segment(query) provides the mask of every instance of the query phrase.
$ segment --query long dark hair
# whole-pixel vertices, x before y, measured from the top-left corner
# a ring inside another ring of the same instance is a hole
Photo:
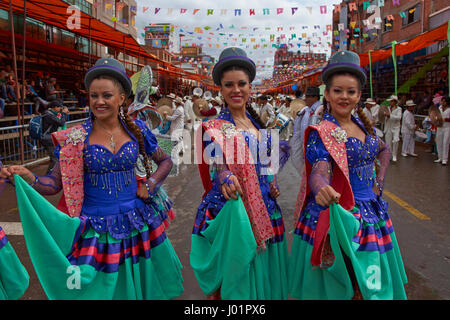
[[[248,101],[247,103],[246,101],[246,110],[257,124],[259,125],[261,129],[266,129],[265,125],[258,114],[251,106]],[[222,81],[224,73],[228,72],[229,71],[243,71],[248,77],[250,80],[250,71],[246,68],[239,66],[233,65],[223,69],[221,74],[220,77],[221,81]]]
[[[356,107],[357,114],[363,125],[368,134],[372,135],[376,140],[377,138],[375,133],[371,122],[364,112],[359,102]],[[334,77],[340,75],[349,75],[357,79],[358,83],[358,89],[360,93],[362,91],[363,85],[358,77],[354,74],[350,72],[346,71],[340,71],[342,72],[337,72],[330,76],[325,83],[326,88],[324,89],[329,93],[331,88],[332,82]],[[329,114],[331,111],[331,106],[324,96],[323,101],[323,109],[324,107],[323,115],[326,110]],[[377,175],[379,170],[379,163],[375,160],[374,162]]]

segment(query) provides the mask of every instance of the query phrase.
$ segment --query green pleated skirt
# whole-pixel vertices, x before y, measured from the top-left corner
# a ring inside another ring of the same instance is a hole
[[[43,289],[49,299],[67,300],[80,299],[86,300],[135,299],[169,299],[177,297],[183,293],[181,269],[181,264],[168,238],[155,247],[151,248],[149,257],[134,254],[134,258],[126,256],[114,272],[99,269],[94,263],[71,263],[75,248],[75,243],[82,243],[84,239],[96,244],[90,246],[86,246],[82,252],[86,257],[98,257],[101,248],[109,246],[123,248],[125,243],[131,238],[139,238],[149,232],[147,224],[140,230],[135,230],[125,239],[115,239],[108,233],[97,233],[93,228],[79,229],[83,222],[81,217],[70,217],[57,209],[19,177],[15,176],[17,196],[26,244],[34,267]]]
[[[358,231],[360,223],[352,213],[333,203],[330,207],[330,227],[329,231],[330,243],[335,259],[332,265],[326,268],[311,265],[310,260],[313,248],[314,247],[295,233],[289,259],[289,292],[292,297],[307,300],[343,300],[352,299],[354,292],[350,275],[345,262],[343,253],[349,258],[363,299],[368,300],[401,300],[406,299],[406,294],[404,289],[407,279],[397,241],[394,233],[390,233],[393,249],[381,253],[377,251],[358,251],[359,244],[351,241]]]
[[[230,199],[224,206],[215,218],[207,222],[209,226],[202,232],[202,236],[193,233],[191,240],[190,263],[200,286],[205,295],[210,295],[220,289],[221,300],[280,300],[288,298],[288,283],[287,274],[288,252],[285,236],[280,242],[266,242],[266,249],[258,249],[256,244],[248,217],[241,199],[236,200]],[[279,212],[273,214],[273,220],[282,216]]]
[[[4,243],[0,249],[0,300],[15,300],[20,298],[25,292],[29,284],[29,275],[17,256],[16,253],[10,243],[4,235],[3,239]]]

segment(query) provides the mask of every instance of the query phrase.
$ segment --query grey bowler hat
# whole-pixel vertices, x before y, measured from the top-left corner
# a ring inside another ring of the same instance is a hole
[[[330,59],[327,66],[323,69],[322,74],[322,81],[325,82],[334,74],[338,72],[348,72],[356,75],[360,80],[363,86],[364,86],[367,80],[366,74],[363,68],[360,67],[360,60],[359,55],[352,51],[344,50],[335,53]]]
[[[88,70],[85,76],[84,80],[86,89],[88,90],[93,80],[99,76],[104,75],[110,76],[116,79],[121,83],[127,97],[131,96],[132,88],[132,83],[130,79],[126,73],[123,65],[118,60],[111,58],[101,58],[96,61],[95,65]]]
[[[212,72],[212,76],[215,84],[219,86],[221,85],[221,81],[222,71],[226,68],[230,66],[239,66],[244,68],[248,70],[250,74],[250,82],[252,82],[256,75],[256,66],[254,62],[249,58],[248,58],[246,53],[243,49],[235,47],[231,47],[223,50],[219,57],[219,61],[215,65]]]

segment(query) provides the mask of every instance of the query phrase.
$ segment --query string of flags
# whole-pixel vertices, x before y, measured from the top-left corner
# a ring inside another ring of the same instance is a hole
[[[249,20],[245,20],[246,26],[238,26],[234,24],[226,27],[222,22],[215,27],[209,25],[205,26],[197,26],[188,31],[189,27],[172,25],[169,27],[171,32],[177,31],[188,40],[206,40],[199,37],[193,38],[201,34],[207,34],[220,37],[215,37],[215,43],[208,43],[210,47],[218,47],[232,41],[237,41],[235,31],[241,30],[245,32],[271,32],[267,40],[267,35],[259,36],[259,40],[255,40],[254,36],[243,37],[239,39],[244,43],[253,42],[274,42],[275,36],[282,42],[287,42],[315,39],[319,36],[328,37],[331,32],[332,40],[323,41],[323,44],[314,44],[319,46],[323,45],[329,47],[333,41],[336,46],[349,42],[353,47],[357,41],[362,42],[366,39],[370,40],[374,36],[378,35],[377,30],[381,28],[383,22],[379,9],[385,6],[386,2],[391,2],[393,6],[400,6],[400,0],[362,1],[362,11],[372,15],[365,19],[358,21],[350,21],[349,26],[342,23],[337,25],[337,29],[333,30],[332,25],[322,26],[318,25],[308,26],[303,25],[286,27],[280,26],[276,27],[248,26]],[[328,14],[334,12],[340,12],[345,6],[349,15],[360,10],[357,1],[330,5],[323,5],[319,4],[315,6],[282,8],[251,8],[247,9],[237,8],[230,9],[168,8],[151,7],[146,5],[130,6],[128,10],[132,11],[131,25],[137,30],[134,17],[139,13],[157,16],[170,15],[181,15],[232,16],[248,16],[293,15],[301,13],[313,13]],[[103,3],[104,9],[116,12],[111,18],[113,22],[119,22],[127,26],[129,21],[125,18],[117,19],[117,13],[123,10],[127,5],[122,2],[116,2],[114,11],[113,4],[114,0],[107,0]],[[385,16],[385,26],[390,27],[396,18],[392,13]],[[408,12],[413,14],[416,8],[412,8],[398,13],[401,18],[405,18]],[[300,48],[301,44],[290,43],[291,48]],[[95,0],[93,8],[101,8],[101,4]],[[319,31],[319,33],[307,34],[310,30]],[[262,44],[261,48],[267,48],[269,45]],[[269,47],[277,47],[275,43]],[[258,49],[258,46],[254,45],[254,49]],[[286,31],[293,31],[287,34]],[[144,38],[145,33],[141,33]],[[226,38],[224,41],[221,37]]]
[[[349,11],[358,11],[358,4],[355,0],[354,2],[335,4],[330,5],[320,4],[313,6],[300,6],[285,8],[281,7],[271,8],[249,8],[245,9],[241,8],[219,8],[209,8],[205,9],[197,8],[167,8],[153,7],[145,5],[134,6],[130,6],[130,10],[135,13],[140,12],[147,14],[161,15],[165,13],[169,15],[177,14],[182,15],[197,15],[206,14],[206,16],[224,16],[228,15],[237,16],[264,16],[288,14],[292,15],[299,14],[300,12],[312,14],[317,12],[321,14],[328,14],[333,12],[333,9],[340,11],[342,7],[347,6]],[[371,1],[363,1],[363,10],[373,9],[373,7],[383,8],[386,2],[391,2],[393,6],[400,6],[400,0],[375,0],[376,4],[371,4]],[[115,0],[106,0],[103,7],[107,10],[111,10]],[[122,2],[117,2],[116,7],[119,12],[121,10],[127,5]],[[94,3],[94,8],[99,8],[99,4],[96,0]]]

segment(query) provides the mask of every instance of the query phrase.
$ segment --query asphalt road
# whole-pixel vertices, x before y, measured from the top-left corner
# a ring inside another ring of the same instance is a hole
[[[449,232],[450,220],[450,167],[433,163],[434,156],[420,146],[416,146],[417,158],[404,158],[400,156],[398,162],[389,167],[386,179],[384,198],[388,201],[390,214],[398,240],[408,278],[406,289],[408,300],[450,300],[450,236]],[[184,292],[178,299],[188,300],[205,298],[198,285],[189,262],[190,238],[195,214],[203,192],[196,165],[181,165],[179,176],[168,178],[164,184],[169,196],[173,199],[176,217],[168,229],[167,233],[183,265]],[[38,280],[31,263],[22,234],[14,188],[8,186],[0,199],[0,224],[4,229],[10,241],[30,275],[30,286],[21,299],[39,300],[47,299]],[[281,194],[278,200],[283,212],[287,231],[292,231],[293,212],[299,185],[299,176],[289,161],[278,177]],[[45,173],[46,165],[40,165],[32,169],[37,175]],[[59,199],[59,195],[47,198],[55,205]],[[292,240],[292,234],[287,233],[289,247]]]

